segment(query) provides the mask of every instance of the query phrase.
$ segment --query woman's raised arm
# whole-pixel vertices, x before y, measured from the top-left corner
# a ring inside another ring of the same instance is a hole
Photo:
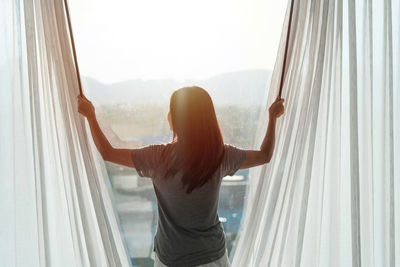
[[[276,119],[280,117],[284,112],[284,106],[283,104],[284,100],[278,97],[273,104],[269,107],[269,122],[268,126],[267,131],[262,144],[259,150],[246,150],[246,158],[243,163],[240,169],[243,169],[253,167],[267,163],[271,160],[273,154],[275,142],[275,135]]]
[[[111,162],[129,167],[134,167],[131,157],[131,149],[119,149],[113,148],[105,136],[100,127],[97,121],[94,107],[90,101],[84,96],[78,96],[78,110],[82,115],[86,117],[90,126],[91,133],[95,144],[103,159]]]

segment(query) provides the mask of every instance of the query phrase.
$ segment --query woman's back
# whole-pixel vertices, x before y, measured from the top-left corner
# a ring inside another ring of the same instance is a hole
[[[221,258],[226,250],[224,234],[223,229],[217,214],[219,194],[222,178],[227,175],[232,175],[239,169],[245,158],[245,151],[230,145],[224,144],[225,151],[223,159],[210,181],[190,193],[186,193],[186,188],[181,185],[182,173],[178,171],[173,177],[165,178],[166,169],[174,149],[174,144],[154,145],[132,150],[132,159],[139,175],[152,178],[155,191],[158,200],[159,220],[154,249],[162,262],[169,266],[194,266],[210,262]]]

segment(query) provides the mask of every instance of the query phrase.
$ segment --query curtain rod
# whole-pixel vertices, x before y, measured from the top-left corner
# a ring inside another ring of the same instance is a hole
[[[290,14],[289,17],[288,27],[286,39],[285,50],[283,62],[281,77],[280,84],[279,92],[278,97],[281,98],[283,86],[284,77],[286,65],[288,49],[288,43],[289,45],[291,27],[293,10],[294,0],[291,0]]]
[[[77,60],[75,44],[73,35],[70,17],[68,5],[67,0],[64,0],[64,2],[66,14],[69,30],[70,37],[73,55],[76,72],[77,78],[78,80],[78,84],[80,95],[83,96],[82,84],[81,83],[80,73]]]

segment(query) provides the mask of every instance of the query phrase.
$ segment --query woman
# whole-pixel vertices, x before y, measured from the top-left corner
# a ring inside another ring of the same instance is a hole
[[[222,178],[227,175],[232,175],[239,169],[248,168],[268,163],[272,156],[274,147],[276,119],[284,113],[283,99],[277,99],[269,109],[270,118],[266,135],[259,150],[243,150],[231,145],[225,144],[220,130],[211,98],[205,90],[196,86],[180,88],[172,94],[170,101],[170,110],[168,114],[168,121],[173,134],[173,140],[167,144],[152,145],[135,149],[117,149],[112,147],[102,132],[96,120],[94,106],[84,97],[78,96],[79,112],[88,119],[93,139],[104,160],[130,167],[135,168],[140,176],[152,178],[154,189],[157,197],[159,217],[158,227],[155,239],[155,266],[229,266],[223,229],[218,217],[217,211],[220,187]]]

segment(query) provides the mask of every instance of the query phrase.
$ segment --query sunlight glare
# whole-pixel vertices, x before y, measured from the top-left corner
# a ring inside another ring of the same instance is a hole
[[[113,82],[130,79],[202,79],[216,74],[245,69],[273,69],[286,5],[286,1],[270,0],[205,0],[201,1],[183,0],[116,0],[112,1],[100,0],[70,0],[71,14],[79,61],[82,72],[104,82]]]

